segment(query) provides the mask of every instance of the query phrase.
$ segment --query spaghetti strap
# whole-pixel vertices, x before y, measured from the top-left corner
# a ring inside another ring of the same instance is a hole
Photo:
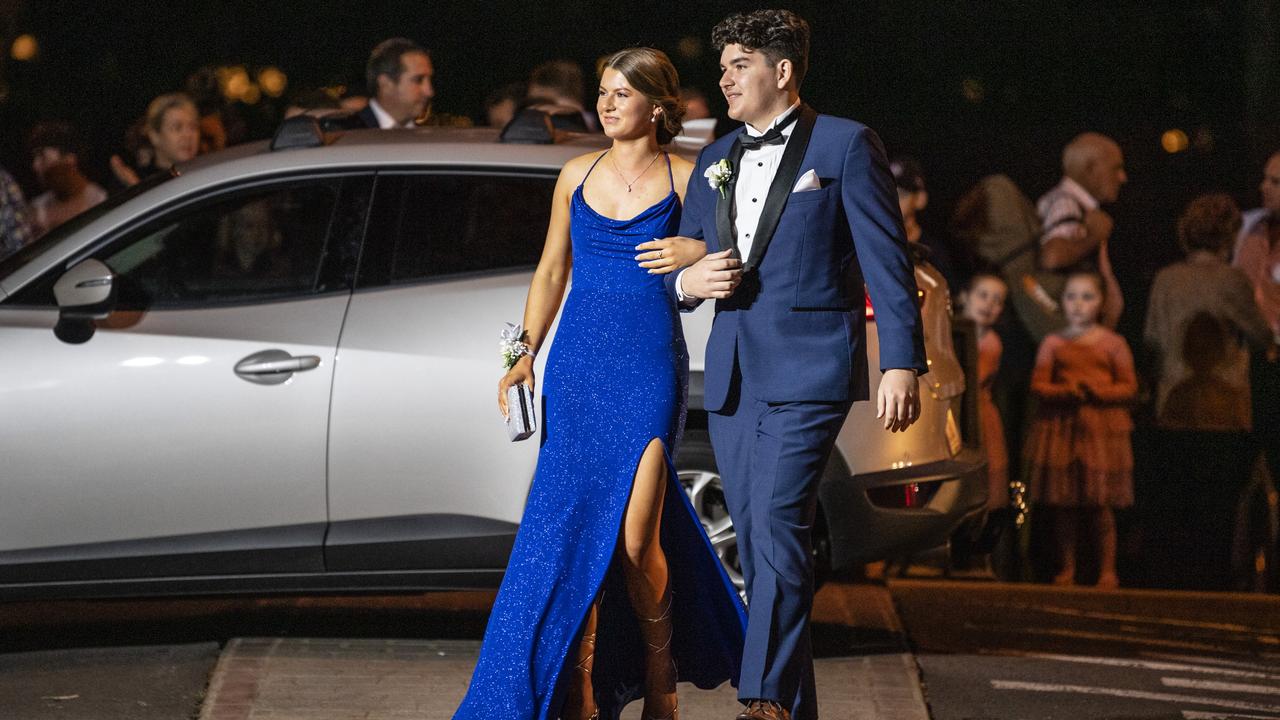
[[[586,180],[597,165],[610,150],[606,150],[600,154],[593,163],[586,174],[583,178],[579,185],[580,188],[584,185]]]
[[[668,165],[668,172],[671,191],[674,192],[674,182],[672,165],[669,153],[664,153],[667,165]]]

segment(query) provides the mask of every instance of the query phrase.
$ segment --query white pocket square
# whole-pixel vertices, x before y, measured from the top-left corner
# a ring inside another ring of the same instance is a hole
[[[817,190],[821,189],[821,183],[815,171],[811,169],[800,176],[792,191],[794,193]]]

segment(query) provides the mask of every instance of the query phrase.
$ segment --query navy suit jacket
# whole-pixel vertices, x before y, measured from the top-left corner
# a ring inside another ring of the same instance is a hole
[[[730,298],[716,301],[715,316],[706,351],[704,407],[712,412],[724,408],[735,363],[755,399],[768,402],[836,402],[869,399],[865,333],[864,283],[874,306],[880,345],[880,369],[911,368],[923,375],[927,370],[913,267],[908,254],[895,188],[880,140],[871,129],[851,120],[816,114],[804,107],[813,128],[799,167],[786,178],[786,153],[766,203],[742,282]],[[708,254],[736,245],[734,237],[720,237],[729,209],[718,206],[732,202],[732,187],[724,200],[703,176],[707,167],[729,156],[738,132],[720,138],[702,150],[689,183],[679,234],[705,240]],[[797,178],[812,169],[821,181],[821,189],[791,193]],[[772,212],[777,219],[776,231],[766,238],[764,221]],[[805,119],[803,114],[787,145],[798,141]],[[673,291],[679,272],[667,276]]]
[[[366,128],[379,129],[380,125],[377,117],[372,108],[367,106],[356,115]]]

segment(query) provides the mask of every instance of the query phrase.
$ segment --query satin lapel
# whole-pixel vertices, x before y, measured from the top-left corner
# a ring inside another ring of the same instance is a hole
[[[720,196],[720,191],[716,190],[717,197],[716,222],[718,244],[719,250],[732,248],[737,256],[738,251],[736,234],[733,229],[732,216],[736,183],[739,171],[739,165],[744,151],[739,139],[735,139],[732,144],[727,157],[731,170],[731,177],[725,188],[724,196]]]
[[[757,228],[750,255],[744,263],[744,271],[749,271],[758,266],[773,236],[797,178],[815,125],[817,113],[805,104],[800,109],[800,115],[788,141],[773,180],[770,186]]]

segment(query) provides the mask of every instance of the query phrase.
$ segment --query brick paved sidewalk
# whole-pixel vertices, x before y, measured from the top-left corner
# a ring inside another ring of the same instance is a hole
[[[199,720],[350,720],[415,718],[419,720],[448,720],[462,698],[479,650],[477,641],[283,638],[240,638],[229,641],[215,669]],[[824,657],[815,661],[819,695],[824,718],[843,720],[929,720],[914,659],[904,648],[891,603],[882,588],[871,588],[815,606],[815,641],[820,648],[834,636],[851,637],[858,647],[848,647],[841,657]],[[731,720],[740,709],[734,689],[727,684],[711,692],[681,683],[680,702],[682,720]],[[639,720],[641,703],[631,704],[622,719]]]

